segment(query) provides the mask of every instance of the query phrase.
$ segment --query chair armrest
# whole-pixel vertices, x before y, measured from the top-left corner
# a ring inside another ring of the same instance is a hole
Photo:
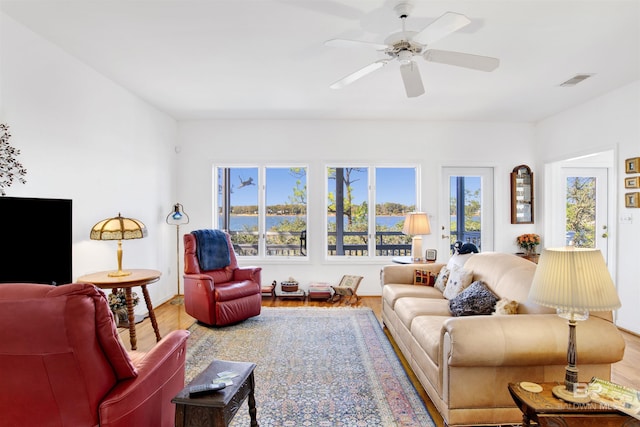
[[[442,362],[450,366],[524,366],[561,365],[566,364],[569,330],[567,321],[554,314],[524,314],[520,315],[454,317],[445,321],[441,333]],[[578,362],[582,364],[592,364],[615,363],[623,358],[625,343],[621,333],[613,323],[596,317],[592,317],[585,321],[577,322],[576,331]]]
[[[212,277],[210,275],[202,274],[184,274],[183,276],[184,280],[196,280],[213,281]]]
[[[138,376],[118,383],[105,397],[101,403],[99,409],[100,425],[113,427],[117,426],[148,425],[162,426],[173,425],[175,407],[170,400],[184,387],[186,344],[189,332],[185,330],[178,330],[170,333],[159,342],[145,355],[137,361]]]
[[[261,285],[261,272],[262,268],[253,266],[247,266],[245,267],[240,267],[234,271],[234,280],[242,281],[243,280],[248,280],[253,281]]]

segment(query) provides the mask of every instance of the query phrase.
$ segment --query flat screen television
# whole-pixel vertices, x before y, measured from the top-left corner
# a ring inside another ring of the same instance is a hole
[[[0,234],[1,238],[0,251],[0,283],[14,282],[59,285],[72,282],[72,201],[67,199],[24,198],[0,196]]]

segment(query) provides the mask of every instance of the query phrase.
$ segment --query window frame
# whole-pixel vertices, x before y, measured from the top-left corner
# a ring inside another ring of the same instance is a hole
[[[287,163],[224,163],[214,164],[212,168],[213,183],[212,223],[216,229],[220,222],[220,216],[219,212],[221,191],[218,191],[220,183],[218,177],[220,169],[224,169],[253,168],[257,169],[258,213],[258,255],[244,255],[237,253],[238,259],[247,260],[272,261],[303,262],[309,260],[310,250],[307,239],[306,254],[297,256],[287,255],[267,255],[267,237],[266,232],[267,208],[266,203],[268,186],[267,177],[267,169],[287,169],[296,168],[305,169],[306,173],[306,222],[308,231],[310,220],[309,221],[310,212],[309,208],[310,202],[310,188],[309,175],[310,169],[309,164],[297,162]]]
[[[376,225],[376,189],[377,185],[376,180],[377,170],[383,168],[400,168],[413,169],[415,174],[415,210],[421,211],[421,168],[419,163],[379,163],[347,162],[341,161],[339,162],[325,162],[323,166],[324,191],[323,196],[323,246],[322,248],[324,260],[331,263],[350,262],[359,261],[357,262],[367,263],[383,261],[389,261],[394,257],[389,255],[376,256],[376,240],[377,236]],[[367,223],[368,227],[367,234],[367,255],[360,256],[354,255],[329,255],[328,251],[329,243],[329,223],[328,219],[329,199],[329,168],[367,168],[367,201],[369,208],[367,215]]]

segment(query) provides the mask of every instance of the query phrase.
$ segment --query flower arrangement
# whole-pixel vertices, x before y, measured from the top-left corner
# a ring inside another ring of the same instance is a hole
[[[108,296],[108,301],[112,312],[116,313],[123,310],[126,310],[126,296],[124,290],[120,289],[117,293],[110,293]],[[138,305],[139,299],[138,295],[133,291],[131,295],[132,297],[132,301],[134,306]]]
[[[540,244],[540,235],[532,233],[529,233],[518,236],[516,240],[519,247],[523,249],[527,253],[535,253],[536,246]]]

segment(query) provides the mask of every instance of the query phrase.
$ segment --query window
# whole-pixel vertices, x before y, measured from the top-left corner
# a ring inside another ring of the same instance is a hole
[[[415,210],[418,191],[417,168],[411,167],[327,166],[326,171],[326,231],[326,252],[328,257],[367,257],[401,255],[409,255],[411,250],[410,237],[401,233],[406,213]],[[369,206],[376,206],[373,211]]]
[[[473,243],[482,251],[493,251],[493,169],[488,167],[444,167],[442,171],[442,180],[448,187],[443,194],[441,217],[450,219],[441,225],[442,236],[440,249],[446,260],[450,253],[454,243],[458,241]]]
[[[218,228],[229,231],[237,256],[280,257],[306,257],[307,199],[307,168],[299,166],[281,167],[253,166],[255,167],[218,167],[216,172],[217,198],[216,221]]]

